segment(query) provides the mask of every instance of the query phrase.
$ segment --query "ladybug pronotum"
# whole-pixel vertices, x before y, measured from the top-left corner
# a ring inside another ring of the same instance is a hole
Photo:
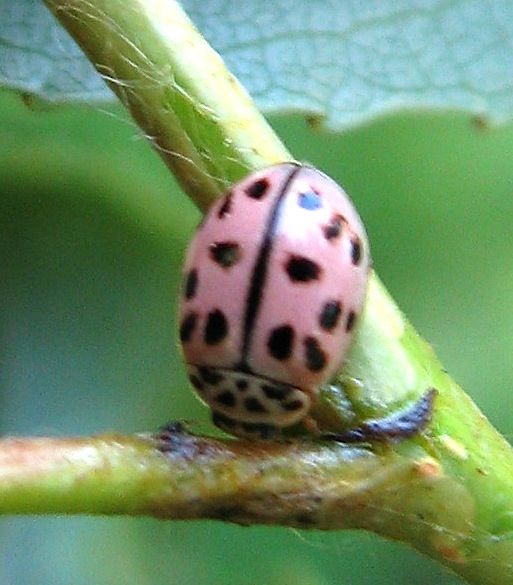
[[[183,296],[180,312],[180,337],[191,383],[201,398],[211,408],[215,424],[229,433],[245,437],[272,438],[282,429],[296,424],[306,417],[321,385],[330,379],[341,366],[360,315],[366,290],[370,261],[368,240],[360,217],[345,192],[330,178],[315,168],[295,163],[284,163],[253,173],[236,185],[210,209],[189,247],[185,264]]]

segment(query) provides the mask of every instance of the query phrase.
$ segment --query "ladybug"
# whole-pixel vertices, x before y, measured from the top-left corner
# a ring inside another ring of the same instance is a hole
[[[211,408],[214,424],[236,436],[269,438],[305,419],[321,386],[339,370],[354,333],[364,300],[370,265],[369,245],[361,219],[346,193],[329,177],[313,167],[287,162],[255,172],[234,186],[211,207],[190,245],[185,262],[183,296],[180,311],[180,337],[191,383],[203,401]]]

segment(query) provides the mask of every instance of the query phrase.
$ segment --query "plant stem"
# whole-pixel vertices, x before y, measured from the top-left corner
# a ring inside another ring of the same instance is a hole
[[[383,456],[391,466],[383,474],[381,458],[368,450],[355,447],[295,441],[288,443],[260,443],[230,440],[223,441],[198,437],[181,430],[164,433],[161,437],[108,435],[91,438],[57,439],[4,439],[0,455],[0,489],[2,494],[0,509],[3,513],[78,513],[148,515],[164,518],[217,518],[243,523],[280,523],[292,526],[312,526],[329,529],[358,525],[360,513],[349,510],[355,500],[364,501],[363,491],[379,491],[396,483],[396,477],[408,478],[411,486],[431,481],[437,474],[436,462],[424,465],[430,473],[422,472],[423,466],[388,450]],[[334,500],[349,509],[331,514]],[[380,509],[379,514],[389,513]]]
[[[187,435],[168,437],[166,456],[148,439],[122,437],[73,440],[32,439],[3,442],[0,446],[0,500],[3,513],[57,512],[150,514],[171,518],[212,517],[241,522],[259,522],[328,529],[360,527],[407,542],[435,558],[475,583],[513,583],[513,455],[510,446],[501,438],[456,384],[446,375],[430,349],[413,330],[373,274],[356,344],[336,386],[324,390],[317,413],[319,423],[329,429],[345,418],[340,399],[342,387],[360,416],[377,416],[417,398],[431,386],[439,391],[432,423],[419,437],[394,446],[375,446],[373,451],[338,445],[326,446],[303,441],[267,446],[193,438]],[[291,158],[243,90],[173,0],[45,0],[47,4],[101,72],[199,207],[205,210],[226,186],[239,179],[246,171]]]
[[[201,36],[176,2],[165,0],[101,0],[97,1],[71,0],[63,1],[47,0],[47,5],[71,34],[126,107],[193,200],[204,210],[230,185],[251,170],[289,159],[290,155],[253,104],[248,94],[238,81],[224,66],[220,57]]]

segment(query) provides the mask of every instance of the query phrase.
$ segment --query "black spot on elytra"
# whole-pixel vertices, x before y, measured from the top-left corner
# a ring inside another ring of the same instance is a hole
[[[228,324],[225,316],[223,312],[217,309],[208,314],[207,322],[204,333],[204,341],[209,345],[214,345],[222,341],[226,336],[228,332]]]
[[[197,390],[202,391],[204,388],[204,384],[196,375],[192,374],[189,377],[189,379],[192,384]]]
[[[266,193],[269,187],[269,181],[264,178],[256,181],[250,185],[246,189],[246,194],[250,197],[254,199],[261,199]]]
[[[321,370],[325,367],[326,363],[326,356],[324,352],[320,346],[318,342],[314,337],[308,336],[304,340],[306,362],[307,368],[311,371],[316,372]]]
[[[215,401],[218,403],[228,407],[232,407],[235,405],[236,401],[234,394],[229,390],[226,390],[215,396]]]
[[[262,389],[267,398],[280,401],[284,399],[291,393],[292,389],[291,387],[283,386],[278,386],[262,385]]]
[[[314,210],[318,209],[322,207],[322,200],[319,194],[313,190],[303,192],[299,193],[298,202],[299,206],[307,210]]]
[[[294,340],[294,329],[289,325],[283,325],[272,330],[268,339],[267,346],[271,356],[278,360],[285,360],[290,357]]]
[[[237,380],[236,385],[239,391],[243,391],[247,390],[248,386],[248,384],[247,380],[242,379],[238,379],[240,380]]]
[[[179,334],[181,342],[187,342],[189,341],[194,330],[196,326],[198,315],[194,312],[189,312],[185,317],[182,322],[180,326],[180,330]]]
[[[217,214],[219,219],[222,219],[231,212],[232,204],[232,200],[233,198],[232,193],[228,193],[225,197],[223,202]]]
[[[251,412],[260,412],[262,413],[267,412],[265,408],[262,404],[257,398],[253,397],[249,397],[244,400],[244,405],[247,410]]]
[[[339,237],[342,231],[343,226],[345,219],[339,214],[335,214],[330,220],[328,224],[323,227],[324,236],[328,240],[335,239]]]
[[[346,322],[346,331],[349,332],[354,328],[356,320],[356,314],[355,312],[351,310],[348,314]]]
[[[321,313],[319,317],[319,323],[322,328],[327,331],[332,331],[337,325],[342,312],[342,307],[340,302],[336,300],[330,300],[325,303],[322,309]]]
[[[297,399],[287,403],[282,403],[282,408],[289,411],[300,410],[304,405],[304,404],[301,400]]]
[[[198,275],[197,270],[193,268],[188,273],[185,281],[184,294],[186,299],[189,300],[193,298],[196,294],[198,283]]]
[[[245,303],[243,326],[243,335],[241,353],[241,361],[244,365],[247,360],[255,323],[263,297],[263,292],[268,276],[269,260],[275,240],[275,233],[282,209],[290,185],[296,175],[302,168],[298,165],[293,167],[279,187],[275,198],[271,205],[264,227],[262,240],[251,277]]]
[[[223,267],[227,268],[232,266],[237,263],[240,258],[240,247],[236,242],[228,241],[224,241],[220,242],[215,242],[209,245],[210,258]]]
[[[362,255],[361,243],[359,239],[360,238],[354,237],[351,240],[351,258],[353,265],[357,266],[360,263]]]
[[[220,382],[224,380],[224,376],[218,372],[211,368],[202,366],[198,370],[200,375],[203,381],[211,385],[216,385]]]
[[[286,264],[285,268],[290,279],[294,282],[307,282],[319,279],[320,275],[322,271],[319,265],[315,262],[303,256],[292,255]]]

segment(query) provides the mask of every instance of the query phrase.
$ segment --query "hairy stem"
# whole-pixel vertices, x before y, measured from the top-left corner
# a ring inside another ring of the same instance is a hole
[[[204,210],[232,183],[250,170],[285,160],[291,157],[256,108],[240,83],[224,66],[220,57],[201,36],[176,2],[165,0],[77,0],[61,1],[47,0],[47,5],[72,35],[154,145],[166,163],[196,203]]]
[[[257,522],[329,529],[356,527],[365,528],[408,543],[435,558],[475,583],[513,583],[513,459],[511,447],[499,436],[464,393],[443,370],[430,348],[417,335],[373,274],[355,348],[336,385],[325,388],[315,414],[320,427],[334,431],[347,422],[347,395],[357,416],[379,416],[420,397],[430,386],[439,390],[432,422],[420,436],[393,446],[375,446],[373,450],[300,441],[276,445],[252,445],[242,442],[220,442],[171,431],[157,441],[147,438],[109,437],[69,440],[33,439],[3,441],[0,445],[0,508],[3,513],[65,512],[74,513],[150,514],[168,518],[211,517],[246,523]],[[197,205],[204,210],[223,189],[249,170],[291,158],[243,90],[173,0],[45,0],[47,4],[107,80]]]

